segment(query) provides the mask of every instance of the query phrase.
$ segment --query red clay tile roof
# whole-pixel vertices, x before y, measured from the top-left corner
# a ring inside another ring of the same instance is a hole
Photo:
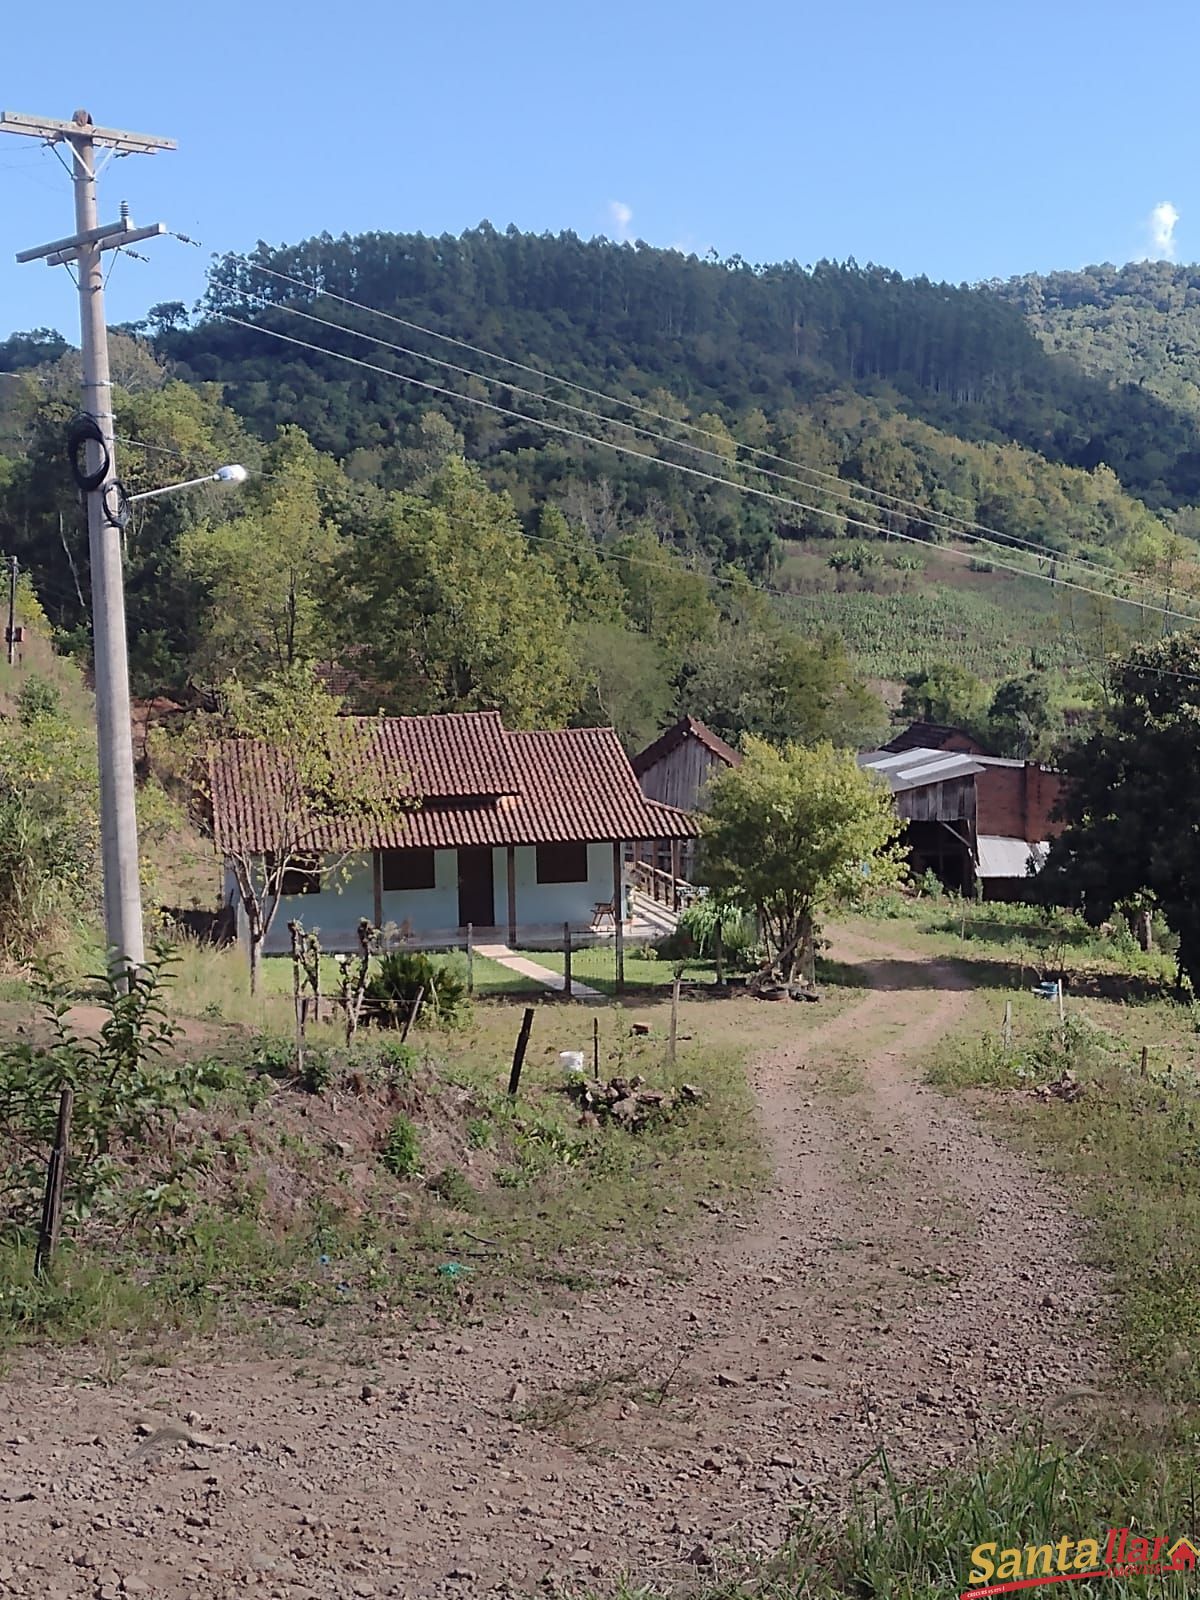
[[[681,745],[687,737],[694,737],[714,755],[730,767],[741,766],[742,755],[712,731],[699,719],[687,714],[632,759],[633,772],[639,777]]]
[[[396,813],[391,819],[322,818],[302,843],[315,853],[374,848],[451,848],[463,845],[696,838],[699,826],[687,812],[645,798],[614,731],[605,727],[517,733],[503,729],[498,712],[407,718],[345,719],[369,731],[384,772],[395,783]],[[214,838],[221,853],[260,853],[274,847],[278,798],[285,787],[278,754],[253,740],[225,740],[209,751]]]

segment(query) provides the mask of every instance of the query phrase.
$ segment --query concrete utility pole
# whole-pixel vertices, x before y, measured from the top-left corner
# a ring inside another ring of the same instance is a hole
[[[96,151],[149,154],[176,148],[174,141],[94,126],[87,111],[76,111],[70,122],[0,111],[0,131],[33,136],[52,146],[69,144],[72,154],[76,234],[18,254],[17,262],[45,259],[50,266],[76,264],[80,302],[83,416],[72,432],[73,466],[86,500],[88,517],[99,763],[105,929],[113,969],[119,973],[143,963],[144,953],[122,561],[122,529],[126,518],[124,497],[116,477],[102,254],[166,232],[164,223],[137,229],[124,211],[116,224],[98,224]],[[83,468],[77,463],[80,443],[85,451]]]
[[[8,622],[6,631],[7,661],[10,667],[15,664],[17,639],[16,616],[16,593],[18,574],[18,557],[9,556],[9,587]]]

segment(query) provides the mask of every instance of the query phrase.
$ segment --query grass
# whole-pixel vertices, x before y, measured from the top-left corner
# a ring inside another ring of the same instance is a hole
[[[415,1029],[404,1052],[392,1036],[369,1030],[348,1055],[334,1025],[312,1029],[309,1067],[302,1081],[292,1066],[290,996],[267,990],[249,1026],[211,1020],[187,1051],[216,1050],[229,1066],[213,1103],[116,1157],[123,1172],[114,1195],[90,1218],[73,1220],[55,1278],[39,1285],[30,1277],[30,1234],[0,1236],[0,1347],[43,1341],[137,1347],[186,1330],[313,1338],[360,1338],[365,1327],[384,1335],[417,1316],[477,1316],[587,1283],[598,1266],[646,1249],[668,1264],[706,1201],[734,1207],[760,1183],[766,1168],[743,1059],[808,1025],[817,1007],[780,1011],[741,996],[714,1006],[696,998],[682,1002],[678,1061],[668,1067],[663,1028],[647,1009],[604,1004],[596,1008],[601,1075],[638,1074],[656,1086],[699,1085],[702,1101],[633,1136],[617,1127],[583,1128],[563,1088],[559,1051],[592,1048],[592,1020],[582,1007],[537,1003],[520,1095],[511,1101],[505,1091],[521,1009],[498,1001],[476,1006],[458,1031]],[[207,963],[224,983],[230,954],[205,950],[186,964],[183,1005],[194,1005]],[[253,1028],[279,1005],[289,1026],[259,1034]]]
[[[1104,1552],[1109,1527],[1132,1527],[1149,1537],[1191,1534],[1196,1525],[1195,1482],[1186,1462],[1164,1463],[1151,1447],[1131,1451],[1057,1446],[1036,1435],[914,1489],[896,1482],[883,1455],[875,1462],[884,1487],[859,1493],[848,1516],[837,1526],[821,1526],[802,1514],[784,1551],[747,1580],[731,1560],[731,1577],[701,1591],[706,1600],[753,1596],[758,1600],[945,1600],[969,1587],[973,1564],[976,1546],[995,1544],[985,1556],[998,1566],[1002,1551],[1093,1538]],[[1178,1575],[1072,1582],[1070,1594],[1087,1598],[1153,1596],[1158,1600],[1180,1600],[1194,1592],[1190,1579]],[[652,1587],[621,1587],[616,1600],[666,1600],[666,1592]]]
[[[671,989],[677,963],[658,958],[644,947],[634,946],[624,951],[624,977],[626,989],[630,991]],[[615,996],[615,951],[609,944],[581,948],[572,955],[572,977],[608,996]],[[710,961],[692,960],[684,963],[682,975],[684,983],[714,985],[716,981],[715,965]],[[531,959],[557,973],[564,971],[564,957],[561,951],[529,952]]]

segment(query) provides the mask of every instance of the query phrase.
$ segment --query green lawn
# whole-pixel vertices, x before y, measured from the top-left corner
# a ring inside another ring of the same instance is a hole
[[[572,958],[572,977],[608,995],[616,995],[615,952],[611,945],[597,945],[574,951]],[[671,987],[677,963],[656,958],[639,947],[625,952],[624,964],[625,986],[627,991],[643,991]],[[716,980],[715,968],[712,962],[693,960],[684,964],[682,976],[685,983],[714,984]],[[562,951],[525,952],[529,959],[558,973],[565,969]]]

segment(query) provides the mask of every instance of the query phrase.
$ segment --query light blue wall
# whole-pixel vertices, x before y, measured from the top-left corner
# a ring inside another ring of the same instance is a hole
[[[284,897],[265,945],[267,953],[285,952],[290,948],[289,921],[300,920],[308,931],[319,929],[322,947],[329,951],[351,951],[357,947],[357,924],[362,917],[374,922],[375,912],[371,858],[358,857],[340,872],[324,880],[319,894]],[[537,931],[544,935],[560,932],[564,920],[576,931],[590,927],[594,905],[612,898],[612,845],[596,842],[588,845],[588,881],[578,884],[539,884],[536,880],[536,850],[530,845],[515,848],[517,933]],[[383,894],[383,924],[410,922],[415,942],[428,937],[453,942],[458,935],[457,851],[435,851],[435,887],[427,890],[393,891]],[[493,849],[494,908],[502,938],[507,935],[507,868],[505,848]],[[231,875],[227,875],[227,897],[237,898]],[[239,914],[239,931],[244,939],[244,918]]]
[[[593,843],[588,845],[588,878],[585,883],[538,884],[536,874],[536,851],[534,846],[516,847],[515,856],[518,930],[523,924],[558,929],[565,920],[574,928],[588,928],[591,923],[594,905],[612,899],[612,844]],[[498,888],[497,915],[503,919],[507,902],[505,851],[499,848],[495,853]]]

